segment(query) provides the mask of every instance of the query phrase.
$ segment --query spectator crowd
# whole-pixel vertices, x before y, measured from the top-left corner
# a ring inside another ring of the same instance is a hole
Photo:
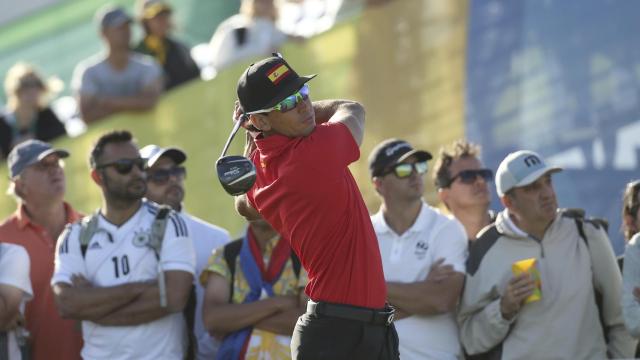
[[[0,223],[0,358],[5,359],[471,359],[579,359],[634,358],[640,331],[640,181],[630,182],[624,191],[622,217],[627,245],[624,258],[616,259],[609,240],[607,220],[590,217],[580,209],[564,209],[558,202],[553,180],[563,172],[534,151],[520,150],[506,155],[495,171],[483,165],[480,147],[462,138],[432,154],[401,139],[385,139],[368,154],[369,183],[381,200],[379,211],[369,215],[348,165],[359,160],[366,112],[360,103],[346,100],[311,100],[309,76],[299,76],[283,58],[275,55],[249,66],[238,82],[234,119],[248,131],[245,154],[256,166],[257,179],[253,189],[235,199],[235,211],[248,221],[245,233],[233,240],[227,230],[192,216],[184,206],[188,153],[170,144],[139,144],[127,129],[102,133],[89,154],[72,154],[49,143],[66,132],[64,125],[47,103],[60,88],[59,79],[45,79],[32,65],[17,63],[6,75],[7,110],[0,120],[0,153],[6,159],[10,180],[8,194],[16,200],[16,212]],[[119,112],[151,110],[162,93],[200,76],[200,70],[186,46],[171,36],[173,8],[161,0],[140,0],[135,14],[145,33],[133,50],[130,45],[133,18],[120,7],[103,7],[95,16],[106,51],[79,63],[71,83],[83,121],[90,123]],[[243,0],[240,13],[220,25],[210,44],[222,55],[213,66],[219,70],[241,58],[265,55],[293,36],[276,28],[277,10],[271,0]],[[101,189],[101,207],[91,214],[80,214],[66,200],[65,157],[89,156],[89,182]],[[423,200],[426,176],[430,163],[442,211]],[[489,209],[493,184],[503,208],[498,212]]]

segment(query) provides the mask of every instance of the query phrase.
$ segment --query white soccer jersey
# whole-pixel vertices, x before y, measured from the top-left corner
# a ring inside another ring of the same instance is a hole
[[[464,228],[457,220],[445,216],[424,202],[419,214],[413,225],[401,235],[397,235],[387,224],[381,211],[371,217],[379,243],[384,273],[386,281],[411,282],[421,281],[427,278],[431,266],[439,258],[445,258],[445,264],[451,264],[456,271],[464,273],[468,242]],[[439,315],[429,316],[414,315],[394,322],[400,340],[399,347],[403,360],[426,359],[450,360],[460,358],[460,346],[458,338],[458,327],[453,313]]]
[[[0,245],[0,284],[11,286],[20,290],[23,292],[23,300],[20,305],[20,311],[23,312],[25,303],[33,297],[33,293],[30,280],[30,259],[28,254],[24,247],[17,245],[4,243]],[[11,331],[7,333],[8,347],[8,360],[18,360],[22,358],[17,341],[15,331]],[[5,354],[0,354],[0,358],[5,358]]]
[[[54,274],[51,283],[71,283],[72,274],[81,274],[95,286],[105,287],[158,279],[158,260],[155,253],[147,244],[150,238],[152,224],[158,210],[156,205],[143,200],[142,206],[127,222],[118,227],[108,222],[103,216],[99,215],[98,230],[90,240],[83,259],[79,239],[80,225],[75,223],[59,242],[56,254]],[[82,350],[82,357],[86,359],[181,359],[186,349],[186,330],[183,314],[176,313],[151,322],[134,326],[102,326],[90,321],[82,321],[84,346]],[[172,212],[168,218],[160,256],[160,263],[163,271],[180,270],[194,274],[195,256],[192,243],[184,220],[178,213]]]

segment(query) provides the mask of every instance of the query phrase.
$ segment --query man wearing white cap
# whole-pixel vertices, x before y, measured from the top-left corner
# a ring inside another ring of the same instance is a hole
[[[140,151],[141,157],[147,161],[147,187],[146,198],[154,202],[171,206],[174,210],[180,212],[187,225],[196,255],[196,274],[200,274],[205,269],[209,257],[214,249],[221,247],[230,241],[229,233],[220,227],[210,224],[185,212],[182,203],[185,195],[184,182],[186,175],[186,169],[182,165],[187,158],[186,154],[180,149],[173,147],[163,148],[153,144],[143,147]],[[204,290],[196,276],[195,284],[196,294],[196,301],[194,321],[192,328],[197,344],[197,359],[212,359],[216,352],[218,345],[205,329],[202,318]]]
[[[531,151],[518,151],[508,155],[499,166],[496,177],[497,192],[505,208],[497,217],[495,223],[484,229],[471,247],[467,263],[466,281],[458,318],[461,329],[461,341],[470,358],[513,359],[537,358],[584,359],[627,358],[633,356],[635,343],[624,328],[620,304],[621,278],[606,231],[595,223],[558,210],[556,195],[552,182],[552,174],[559,172],[561,168],[549,166],[541,156]],[[525,270],[518,275],[517,261],[535,259],[533,270]]]

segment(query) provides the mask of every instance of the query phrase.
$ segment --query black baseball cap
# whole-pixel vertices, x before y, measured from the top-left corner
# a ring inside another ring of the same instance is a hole
[[[250,65],[240,77],[237,86],[237,96],[244,113],[250,113],[271,108],[302,87],[305,83],[314,78],[317,74],[305,76],[299,76],[289,64],[278,54],[274,53],[272,57],[267,58]]]
[[[372,177],[380,176],[391,166],[401,162],[412,156],[416,156],[419,161],[426,161],[432,159],[432,155],[428,151],[414,149],[408,142],[398,139],[388,139],[378,144],[372,151],[369,157],[369,169]]]

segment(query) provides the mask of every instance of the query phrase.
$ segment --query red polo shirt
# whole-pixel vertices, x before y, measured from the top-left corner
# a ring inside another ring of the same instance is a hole
[[[347,166],[359,158],[359,149],[347,127],[339,123],[325,123],[320,125],[307,137],[291,138],[279,135],[255,140],[258,150],[252,154],[252,160],[256,166],[257,174],[256,183],[247,195],[250,202],[275,229],[288,239],[309,275],[309,282],[304,292],[313,300],[375,308],[383,308],[386,298],[386,288],[378,245],[368,212],[354,178]]]
[[[26,304],[25,311],[26,325],[31,334],[32,359],[80,359],[80,353],[82,346],[82,335],[77,321],[62,319],[57,310],[52,289],[50,283],[54,268],[54,258],[57,239],[52,238],[43,227],[33,223],[21,205],[16,212],[0,225],[0,242],[16,244],[24,247],[30,258],[30,277],[34,298]],[[82,216],[65,203],[64,207],[67,215],[67,223],[71,223],[80,219]]]

